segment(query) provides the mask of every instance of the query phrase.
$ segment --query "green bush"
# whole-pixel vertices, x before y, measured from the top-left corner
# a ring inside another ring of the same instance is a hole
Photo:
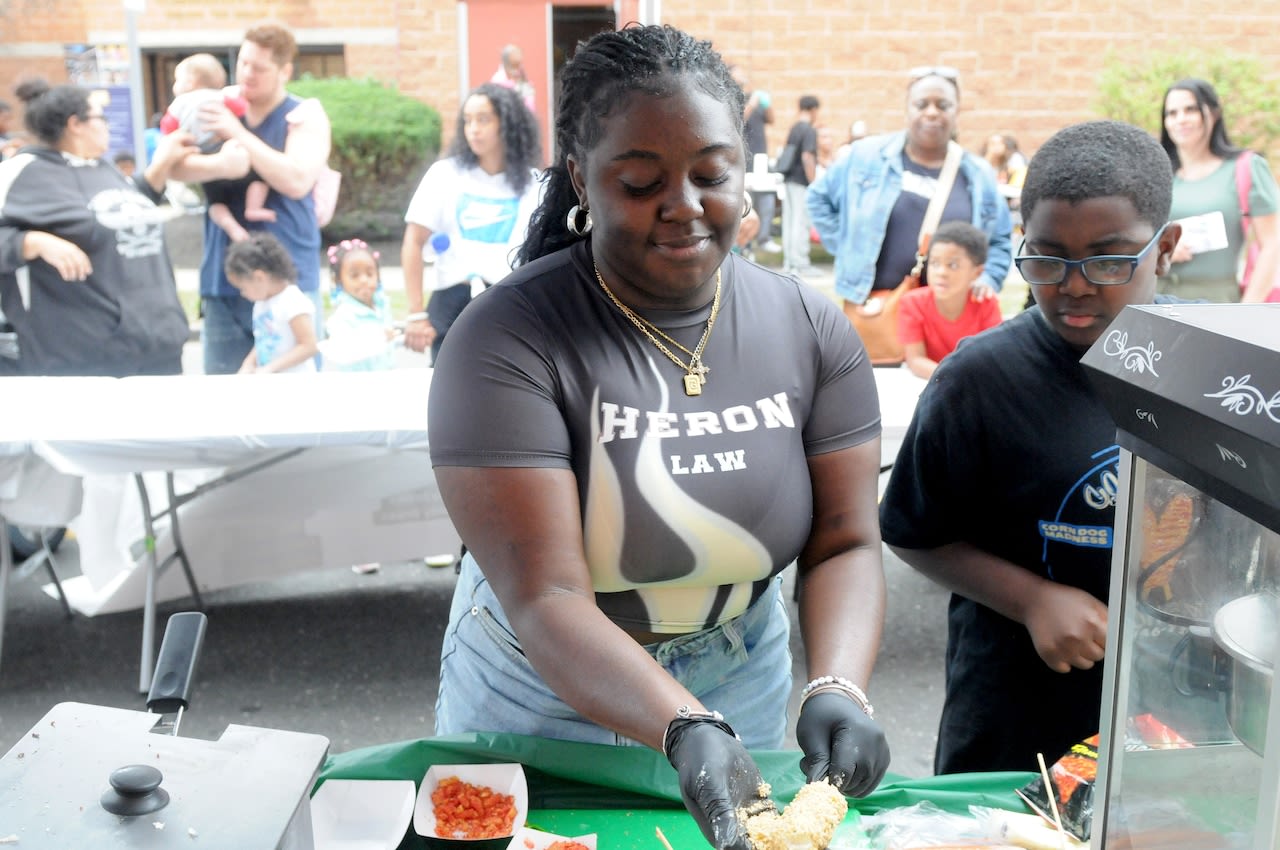
[[[1265,78],[1263,61],[1256,57],[1219,48],[1209,50],[1193,47],[1166,47],[1150,53],[1135,55],[1114,50],[1108,51],[1099,80],[1099,94],[1096,107],[1104,117],[1128,122],[1151,131],[1158,137],[1162,128],[1162,96],[1171,84],[1188,77],[1197,77],[1212,83],[1221,99],[1226,127],[1233,143],[1270,155],[1280,144],[1280,98],[1272,81]]]
[[[440,151],[441,119],[437,110],[374,79],[327,78],[321,79],[305,76],[287,86],[298,97],[315,97],[323,104],[332,125],[332,150],[328,164],[342,174],[341,190],[333,221],[325,228],[325,239],[359,237],[370,241],[399,240],[403,227],[403,215],[421,176]]]

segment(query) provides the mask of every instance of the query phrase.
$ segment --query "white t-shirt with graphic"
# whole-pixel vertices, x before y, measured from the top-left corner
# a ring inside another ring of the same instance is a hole
[[[290,323],[292,319],[300,315],[313,316],[315,307],[311,299],[294,284],[290,284],[279,293],[263,301],[255,302],[253,310],[253,330],[256,359],[259,367],[266,365],[297,345],[297,340]],[[316,372],[315,358],[308,358],[302,362],[282,371],[287,372]]]
[[[421,225],[435,234],[446,234],[449,239],[448,247],[436,255],[436,279],[432,288],[440,289],[468,281],[477,275],[490,283],[496,283],[511,271],[514,251],[523,243],[530,217],[539,203],[541,184],[535,175],[519,195],[514,191],[504,173],[490,175],[477,166],[464,167],[453,157],[437,161],[429,169],[415,192],[405,216],[405,222]]]

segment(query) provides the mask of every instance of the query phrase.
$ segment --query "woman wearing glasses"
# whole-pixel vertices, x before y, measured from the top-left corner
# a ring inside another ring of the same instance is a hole
[[[1266,302],[1280,266],[1280,235],[1276,213],[1280,203],[1280,190],[1264,158],[1233,145],[1228,138],[1218,94],[1208,82],[1195,78],[1181,80],[1167,90],[1163,102],[1161,142],[1174,168],[1172,217],[1183,223],[1183,237],[1174,251],[1172,272],[1160,280],[1160,291],[1184,298],[1223,302]],[[1260,248],[1246,287],[1239,282],[1238,266],[1248,230]]]
[[[849,155],[838,161],[808,189],[808,206],[813,222],[825,246],[835,255],[836,292],[844,299],[846,313],[875,313],[878,299],[893,291],[916,266],[921,229],[929,203],[939,186],[950,143],[955,136],[960,95],[957,70],[943,67],[913,68],[907,89],[906,130],[859,140],[851,145]],[[989,239],[986,269],[974,286],[974,298],[992,297],[1001,287],[1009,268],[1011,219],[990,168],[976,155],[963,152],[939,221],[964,220],[982,229]]]
[[[164,244],[161,215],[155,205],[173,165],[195,150],[188,134],[175,134],[159,144],[154,160],[136,186],[104,158],[110,141],[102,102],[83,87],[32,80],[20,84],[15,93],[26,103],[25,124],[37,142],[0,164],[0,273],[0,306],[17,333],[20,355],[15,367],[20,374],[132,375],[181,373],[181,349],[190,334]]]

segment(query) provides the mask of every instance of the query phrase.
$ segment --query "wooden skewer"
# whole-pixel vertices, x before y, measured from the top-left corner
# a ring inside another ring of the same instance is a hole
[[[657,837],[662,844],[665,850],[673,850],[672,846],[669,842],[660,827],[655,827],[655,832]]]
[[[1052,782],[1042,753],[1037,753],[1038,763],[1044,783],[1055,825],[1060,837],[1060,845],[1064,850],[1068,848],[1067,836],[1062,823],[1056,800],[1056,793]]]

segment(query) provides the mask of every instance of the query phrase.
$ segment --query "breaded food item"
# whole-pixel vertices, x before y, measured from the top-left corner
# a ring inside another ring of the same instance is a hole
[[[827,780],[823,779],[803,786],[782,813],[770,810],[746,817],[746,826],[749,838],[754,850],[826,850],[836,828],[843,821],[848,809],[847,800]]]

